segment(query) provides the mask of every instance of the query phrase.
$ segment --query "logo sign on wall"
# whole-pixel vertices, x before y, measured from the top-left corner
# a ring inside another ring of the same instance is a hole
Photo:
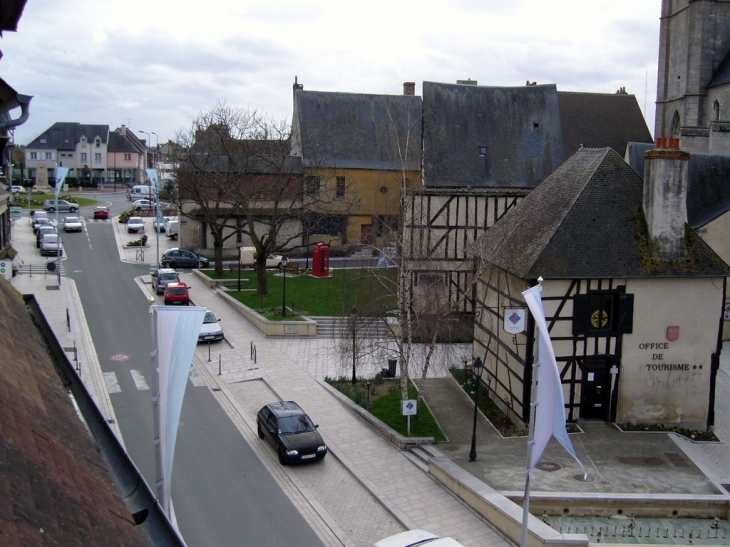
[[[0,275],[4,276],[7,281],[12,277],[12,260],[2,260],[0,263]]]
[[[678,339],[679,335],[679,326],[668,326],[667,329],[666,336],[667,340],[671,341],[675,341]]]
[[[523,332],[525,329],[526,308],[506,308],[504,315],[504,331],[511,334],[517,334]]]

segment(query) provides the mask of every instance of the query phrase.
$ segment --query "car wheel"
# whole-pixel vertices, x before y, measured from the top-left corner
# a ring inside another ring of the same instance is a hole
[[[46,210],[50,213],[51,213],[55,212],[55,208],[51,207]]]
[[[265,437],[265,436],[262,429],[261,430],[261,426],[258,422],[257,425],[257,430],[258,436],[260,439],[264,439]]]
[[[72,207],[69,209],[70,213],[74,213],[78,210],[74,207]]]
[[[280,448],[279,450],[278,448],[278,455],[279,463],[283,465],[286,465],[287,463],[284,451]]]
[[[177,267],[177,262],[175,260],[171,260],[169,263],[169,267],[173,269],[176,269]]]

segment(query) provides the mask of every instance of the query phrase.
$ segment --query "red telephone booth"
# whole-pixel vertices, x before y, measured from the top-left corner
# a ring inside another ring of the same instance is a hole
[[[329,273],[329,257],[330,249],[328,245],[321,243],[314,244],[312,250],[312,277],[328,277]]]

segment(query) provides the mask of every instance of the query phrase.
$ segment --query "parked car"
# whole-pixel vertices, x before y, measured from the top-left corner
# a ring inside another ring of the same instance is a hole
[[[463,545],[451,537],[441,538],[427,531],[415,529],[390,536],[375,543],[375,547],[412,547],[416,546],[431,547],[463,547]]]
[[[128,233],[144,233],[144,222],[142,218],[133,216],[128,219],[127,223],[127,227]]]
[[[242,247],[240,251],[240,262],[243,267],[255,267],[256,253],[255,247]],[[266,258],[266,268],[280,268],[282,257],[282,255],[276,255],[269,253]]]
[[[72,216],[68,216],[63,219],[62,226],[65,232],[69,232],[76,231],[80,232],[83,231],[82,223],[78,217]]]
[[[179,275],[174,269],[166,268],[156,269],[152,276],[152,286],[158,295],[164,293],[166,286],[172,282],[180,282]]]
[[[42,237],[48,234],[56,234],[57,232],[54,226],[47,225],[45,226],[40,226],[36,234],[36,247],[40,249],[40,244]]]
[[[198,340],[200,342],[220,341],[224,338],[223,332],[219,324],[220,319],[216,318],[212,311],[206,308],[206,312],[201,330]]]
[[[54,226],[46,225],[39,227],[36,233],[36,247],[39,248],[40,246],[40,242],[43,236],[49,234],[55,234],[58,232]]]
[[[162,221],[157,222],[159,221],[156,217],[153,221],[153,230],[158,231],[160,232],[158,233],[165,233],[167,229],[168,219],[163,217]],[[158,222],[159,224],[159,231],[158,228]]]
[[[189,288],[184,282],[176,282],[174,283],[168,283],[164,291],[164,295],[163,297],[165,305],[190,305]]]
[[[93,218],[96,219],[108,219],[109,217],[109,211],[107,207],[100,206],[95,208],[93,214]]]
[[[209,267],[209,260],[205,257],[188,250],[176,248],[171,248],[164,252],[160,262],[163,267],[180,268],[188,268]]]
[[[320,434],[317,430],[318,425],[313,424],[311,420],[298,404],[293,401],[281,401],[265,405],[257,414],[257,430],[259,438],[269,440],[277,451],[279,462],[283,464],[323,459],[327,453],[327,448]]]
[[[39,248],[42,256],[63,256],[63,251],[61,247],[59,236],[56,234],[48,234],[42,237]]]
[[[22,186],[17,185],[13,185],[10,187],[11,193],[15,194],[17,193],[21,193],[25,191],[25,188]]]
[[[57,210],[60,212],[66,212],[75,213],[78,209],[78,204],[62,200],[49,199],[44,201],[43,208],[46,211],[51,213]]]
[[[50,226],[55,228],[55,224],[51,220],[47,218],[34,218],[33,225],[33,230],[36,235],[39,228],[43,226]]]
[[[43,219],[49,220],[48,214],[44,211],[31,210],[31,223],[33,227],[34,233],[37,227],[36,224],[38,220]]]
[[[133,209],[137,211],[147,210],[151,210],[155,208],[155,202],[151,200],[145,199],[141,199],[133,202]]]

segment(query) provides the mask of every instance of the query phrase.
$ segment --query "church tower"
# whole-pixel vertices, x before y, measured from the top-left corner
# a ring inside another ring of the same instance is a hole
[[[655,130],[654,137],[680,138],[680,147],[685,151],[723,154],[730,154],[730,0],[663,0],[660,27],[660,39]]]

